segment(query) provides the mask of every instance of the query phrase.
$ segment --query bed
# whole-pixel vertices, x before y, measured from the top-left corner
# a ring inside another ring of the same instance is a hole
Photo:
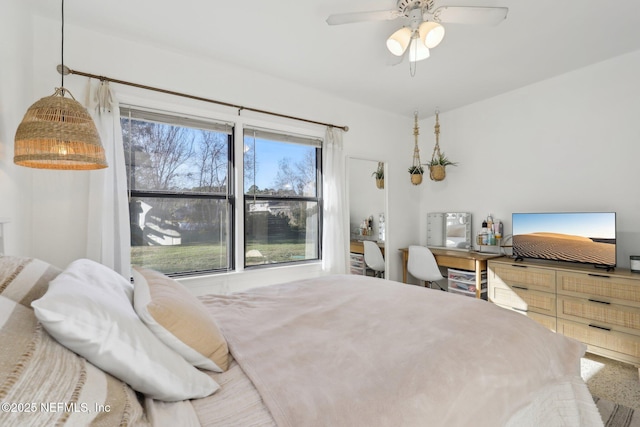
[[[62,271],[36,258],[1,257],[0,270],[0,425],[79,425],[240,426],[602,426],[599,413],[578,369],[585,345],[553,333],[524,316],[475,299],[381,279],[339,274],[262,287],[234,294],[194,297],[174,280],[151,270],[135,268],[133,285],[106,267],[89,260],[78,260]]]

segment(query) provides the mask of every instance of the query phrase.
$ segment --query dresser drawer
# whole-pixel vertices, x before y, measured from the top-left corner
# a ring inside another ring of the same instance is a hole
[[[556,292],[556,274],[555,270],[534,267],[516,264],[512,264],[490,263],[489,280],[498,283],[503,283],[512,286],[517,286],[520,288],[536,290],[554,293]]]
[[[556,317],[552,316],[545,315],[530,311],[525,311],[514,309],[513,307],[501,305],[496,303],[499,307],[510,310],[515,311],[526,316],[540,324],[551,331],[556,332],[557,326]]]
[[[544,315],[533,312],[527,312],[527,316],[538,323],[554,332],[558,331],[557,330],[557,322],[556,317]]]
[[[592,324],[609,328],[619,331],[633,334],[640,335],[640,308],[603,302],[599,300],[578,298],[562,295],[558,295],[557,300],[557,313],[558,317],[586,324]]]
[[[592,298],[607,302],[617,302],[626,305],[635,305],[640,307],[640,282],[636,280],[602,274],[578,273],[563,271],[558,271],[557,276],[558,290],[558,294],[577,296],[584,298]]]
[[[502,306],[525,312],[534,312],[550,316],[556,316],[556,301],[555,294],[522,288],[516,286],[510,287],[503,283],[494,284],[490,282],[489,291],[489,300]]]
[[[640,337],[638,336],[612,330],[609,331],[595,327],[558,318],[557,323],[558,333],[574,338],[588,345],[589,351],[598,354],[635,364],[640,363]]]

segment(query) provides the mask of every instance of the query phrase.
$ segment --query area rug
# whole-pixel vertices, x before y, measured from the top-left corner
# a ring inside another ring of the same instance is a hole
[[[594,396],[594,401],[596,404],[603,420],[605,427],[640,427],[640,414],[635,414],[634,409]]]

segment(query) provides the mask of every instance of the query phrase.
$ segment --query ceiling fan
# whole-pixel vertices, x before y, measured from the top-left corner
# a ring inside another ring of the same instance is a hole
[[[436,47],[443,39],[445,30],[441,23],[496,25],[505,20],[508,12],[508,7],[445,6],[435,8],[433,0],[397,0],[397,8],[392,10],[356,12],[330,15],[326,21],[329,25],[340,25],[360,22],[392,20],[402,18],[409,21],[409,25],[405,25],[390,35],[386,42],[388,50],[395,55],[401,57],[408,51],[411,63],[425,59],[429,57],[429,49]]]

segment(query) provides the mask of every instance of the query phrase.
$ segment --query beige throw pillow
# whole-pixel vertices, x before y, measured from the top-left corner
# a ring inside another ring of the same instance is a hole
[[[180,354],[189,362],[199,368],[220,372],[225,371],[228,367],[228,347],[225,339],[213,319],[199,300],[182,285],[176,281],[156,271],[139,267],[134,267],[134,307],[139,317],[160,340]]]

